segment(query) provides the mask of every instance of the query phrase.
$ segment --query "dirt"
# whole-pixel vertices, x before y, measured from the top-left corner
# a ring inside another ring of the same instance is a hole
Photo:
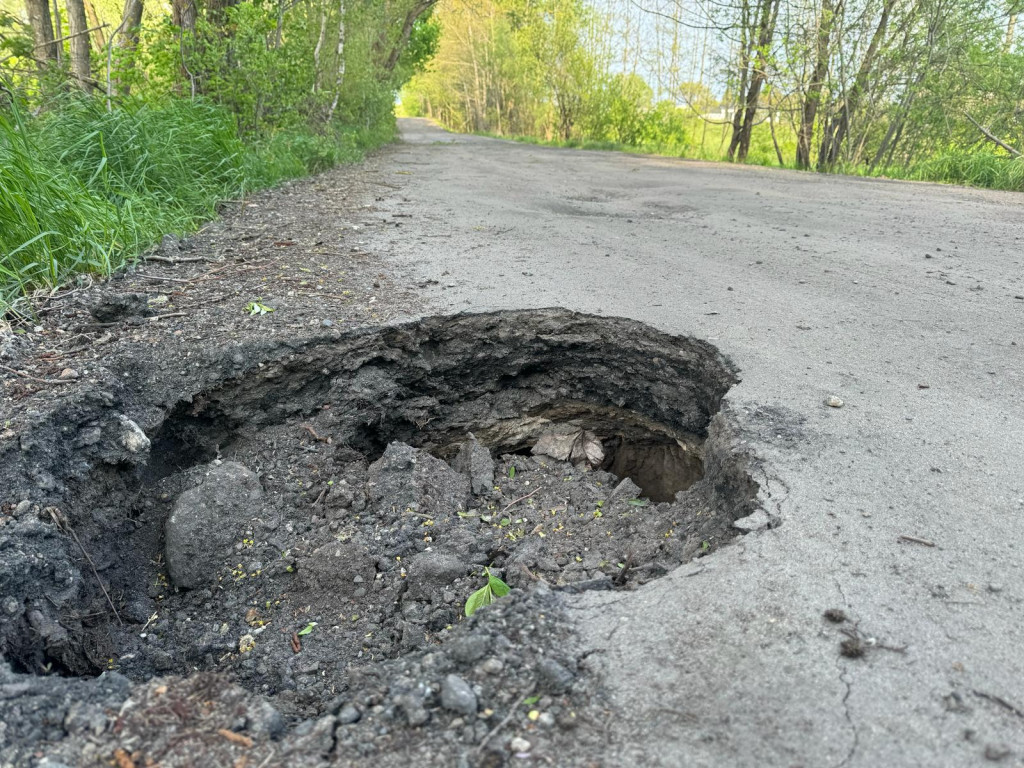
[[[755,508],[755,489],[719,404],[738,373],[709,343],[664,334],[633,321],[548,310],[416,318],[415,290],[380,254],[361,251],[364,227],[401,227],[373,211],[381,189],[373,160],[242,202],[193,239],[166,241],[152,260],[103,284],[75,288],[36,300],[37,315],[3,336],[0,420],[0,765],[203,765],[380,764],[499,765],[519,758],[551,763],[567,748],[600,764],[603,710],[598,679],[564,609],[582,589],[628,590],[725,545]],[[512,592],[467,618],[465,601],[487,583],[487,572],[506,581]]]

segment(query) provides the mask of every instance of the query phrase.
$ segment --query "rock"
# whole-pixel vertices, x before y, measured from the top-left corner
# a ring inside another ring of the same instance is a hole
[[[746,517],[735,520],[732,524],[734,528],[747,532],[756,532],[770,527],[771,519],[765,511],[759,509],[752,514]]]
[[[59,373],[59,378],[63,380],[74,380],[79,378],[81,376],[77,370],[70,368],[65,368]]]
[[[478,442],[472,433],[468,433],[468,438],[462,445],[458,454],[451,462],[451,466],[455,471],[467,476],[470,481],[471,492],[476,495],[485,495],[491,492],[494,485],[495,464],[489,450]]]
[[[504,670],[504,662],[500,659],[496,657],[492,657],[483,661],[480,665],[480,671],[488,675],[498,675]]]
[[[475,716],[478,706],[476,697],[468,683],[457,675],[449,674],[444,679],[441,686],[441,704],[446,709],[467,716]]]
[[[181,242],[177,236],[173,234],[165,234],[162,239],[158,250],[161,256],[172,258],[178,255],[180,251]]]
[[[277,739],[284,734],[286,727],[284,719],[280,712],[267,701],[259,699],[248,708],[246,714],[245,729],[255,736],[266,736],[272,739]]]
[[[120,424],[120,431],[119,440],[122,446],[132,454],[140,454],[147,453],[151,446],[151,442],[144,432],[135,422],[120,413],[117,418]]]
[[[825,404],[830,407],[836,408],[840,408],[844,406],[844,401],[836,396],[832,395],[825,400]]]
[[[427,599],[456,580],[467,575],[471,569],[471,565],[456,555],[428,550],[414,555],[406,561],[408,592],[408,596],[413,599]]]
[[[389,444],[383,455],[369,467],[368,489],[370,501],[378,511],[388,514],[399,514],[406,509],[415,509],[422,513],[450,512],[463,508],[469,495],[469,479],[464,475],[454,471],[448,464],[426,453],[405,444],[396,442]]]
[[[565,667],[552,659],[544,658],[536,666],[536,673],[541,690],[547,693],[557,695],[567,692],[574,681],[575,675]]]
[[[295,728],[292,733],[292,737],[288,742],[288,747],[281,756],[298,755],[302,757],[301,761],[286,760],[283,764],[287,765],[300,764],[308,764],[311,757],[322,757],[327,755],[334,746],[334,732],[336,725],[335,717],[331,715],[326,715],[314,721],[305,721]]]
[[[92,306],[89,311],[95,319],[102,323],[110,323],[119,321],[130,317],[143,316],[147,313],[148,299],[147,294],[137,293],[104,293]]]
[[[609,497],[609,504],[617,502],[627,502],[632,499],[640,498],[643,494],[642,489],[627,476],[614,489]]]
[[[426,724],[430,718],[430,713],[426,710],[421,697],[413,694],[404,694],[395,698],[395,703],[403,711],[410,726],[417,727]]]
[[[492,650],[492,642],[491,637],[477,634],[470,634],[452,640],[447,649],[449,656],[458,663],[471,664],[483,658]]]
[[[361,718],[361,713],[355,705],[350,702],[342,706],[337,715],[337,719],[340,724],[350,724],[358,722]]]
[[[170,577],[177,587],[194,588],[208,585],[214,582],[225,560],[233,551],[234,544],[241,539],[243,530],[254,514],[253,504],[262,497],[262,489],[256,476],[244,466],[235,462],[224,462],[216,466],[210,465],[192,470],[190,474],[195,484],[179,496],[165,524],[165,557]]]
[[[529,741],[521,737],[513,737],[509,743],[509,749],[514,753],[525,753],[530,751],[532,745]]]
[[[590,431],[577,429],[569,433],[565,433],[555,429],[542,435],[531,450],[532,455],[546,455],[558,461],[568,461],[577,466],[586,465],[593,467],[599,466],[604,461],[604,450],[601,441]]]

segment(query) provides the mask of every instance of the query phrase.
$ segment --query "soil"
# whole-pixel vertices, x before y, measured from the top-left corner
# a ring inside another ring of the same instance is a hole
[[[403,225],[374,212],[375,197],[398,192],[379,180],[373,159],[230,206],[221,219],[186,241],[168,239],[147,261],[103,284],[78,286],[34,301],[35,312],[0,337],[0,723],[0,765],[237,766],[368,764],[502,765],[519,759],[556,764],[560,749],[600,761],[604,717],[599,681],[565,617],[565,607],[581,589],[630,589],[729,543],[737,520],[755,513],[756,489],[719,405],[738,373],[709,343],[666,335],[636,322],[553,310],[411,318],[419,309],[413,286],[359,240],[364,229]],[[464,606],[491,574],[512,591],[467,618]]]

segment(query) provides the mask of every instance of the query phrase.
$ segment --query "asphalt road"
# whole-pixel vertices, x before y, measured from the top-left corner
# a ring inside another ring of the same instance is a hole
[[[631,594],[592,593],[578,599],[579,630],[606,672],[610,766],[923,766],[1024,765],[1024,197],[1016,194],[545,148],[445,133],[422,121],[402,121],[403,142],[382,165],[390,189],[381,205],[403,225],[369,237],[421,281],[437,280],[425,293],[436,312],[555,306],[642,320],[669,332],[697,336],[718,346],[741,369],[742,382],[727,395],[727,409],[760,462],[761,504],[782,524],[750,535]],[[859,660],[839,655],[840,632],[821,617],[830,607],[845,610],[874,646]],[[832,394],[846,402],[839,410],[823,404]]]

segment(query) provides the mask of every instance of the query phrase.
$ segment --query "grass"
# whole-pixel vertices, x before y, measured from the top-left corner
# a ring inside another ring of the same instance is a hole
[[[60,286],[82,273],[109,275],[168,233],[185,234],[216,215],[218,204],[255,190],[360,158],[365,150],[392,138],[392,126],[370,131],[337,131],[327,136],[301,130],[284,132],[247,144],[239,138],[233,118],[223,109],[203,102],[176,99],[156,104],[137,103],[107,110],[101,99],[73,97],[32,119],[16,108],[0,111],[0,318],[19,298],[35,290]]]

